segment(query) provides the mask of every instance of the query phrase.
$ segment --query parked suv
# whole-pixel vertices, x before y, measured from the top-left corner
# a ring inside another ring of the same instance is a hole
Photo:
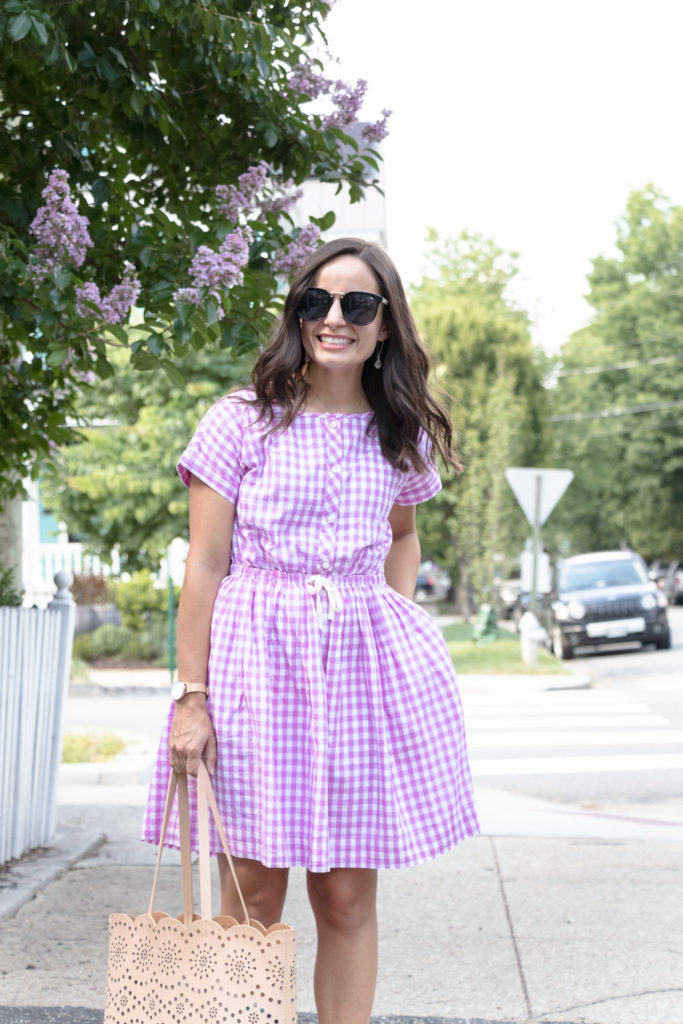
[[[647,569],[641,557],[633,552],[609,551],[580,555],[564,560],[556,570],[555,588],[548,607],[546,627],[556,656],[565,659],[573,658],[576,648],[583,646],[600,646],[631,641],[654,644],[659,648],[669,648],[671,644],[665,596],[649,578]]]

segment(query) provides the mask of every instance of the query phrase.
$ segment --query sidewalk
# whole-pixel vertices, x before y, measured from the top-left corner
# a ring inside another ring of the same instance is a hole
[[[413,868],[380,874],[380,971],[374,1014],[395,1024],[416,1020],[471,1024],[677,1024],[683,1023],[683,822],[674,809],[661,806],[615,814],[584,812],[477,784],[483,834],[437,860]],[[0,1024],[93,1024],[102,1020],[107,948],[106,919],[111,911],[145,912],[148,901],[154,851],[137,841],[149,767],[149,754],[140,751],[106,766],[63,766],[60,778],[60,841],[50,853],[25,858],[0,881]],[[305,872],[294,868],[284,918],[297,928],[299,943],[299,1006],[304,1022],[313,1012],[314,926],[305,893]],[[156,906],[179,913],[177,854],[166,855]],[[528,687],[568,686],[567,677],[529,677]],[[462,684],[479,689],[505,683],[472,676]]]

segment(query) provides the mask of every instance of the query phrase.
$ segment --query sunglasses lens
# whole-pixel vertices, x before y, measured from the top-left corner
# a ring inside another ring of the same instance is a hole
[[[302,297],[297,310],[298,316],[304,321],[312,322],[322,319],[327,313],[331,305],[333,297],[326,290],[315,288],[311,288],[306,291]]]
[[[375,319],[380,301],[378,297],[370,293],[364,292],[348,292],[342,301],[342,311],[346,320],[350,323],[359,326],[369,325]]]

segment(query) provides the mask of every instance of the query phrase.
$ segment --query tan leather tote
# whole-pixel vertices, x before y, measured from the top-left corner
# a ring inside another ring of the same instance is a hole
[[[139,916],[117,913],[109,917],[109,951],[104,1024],[181,1024],[297,1024],[296,989],[296,937],[293,928],[280,922],[265,929],[259,922],[248,917],[207,771],[203,763],[197,776],[200,902],[201,915],[193,913],[193,901],[187,775],[171,773],[158,853],[148,911]],[[162,850],[176,787],[178,797],[184,913],[177,918],[153,909]],[[207,802],[215,820],[241,904],[243,923],[227,916],[212,917]]]

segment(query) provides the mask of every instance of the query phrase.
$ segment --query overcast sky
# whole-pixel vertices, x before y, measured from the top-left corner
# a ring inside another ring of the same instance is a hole
[[[683,1],[672,0],[474,0],[337,0],[326,23],[330,51],[341,59],[340,78],[366,78],[370,84],[362,116],[373,120],[384,106],[394,110],[384,148],[389,250],[406,280],[418,280],[423,263],[425,227],[434,225],[443,236],[455,236],[464,228],[493,237],[502,248],[519,251],[521,274],[516,297],[536,319],[535,340],[552,352],[591,315],[583,298],[591,258],[612,248],[615,221],[623,211],[629,191],[651,181],[678,203],[683,205]]]

